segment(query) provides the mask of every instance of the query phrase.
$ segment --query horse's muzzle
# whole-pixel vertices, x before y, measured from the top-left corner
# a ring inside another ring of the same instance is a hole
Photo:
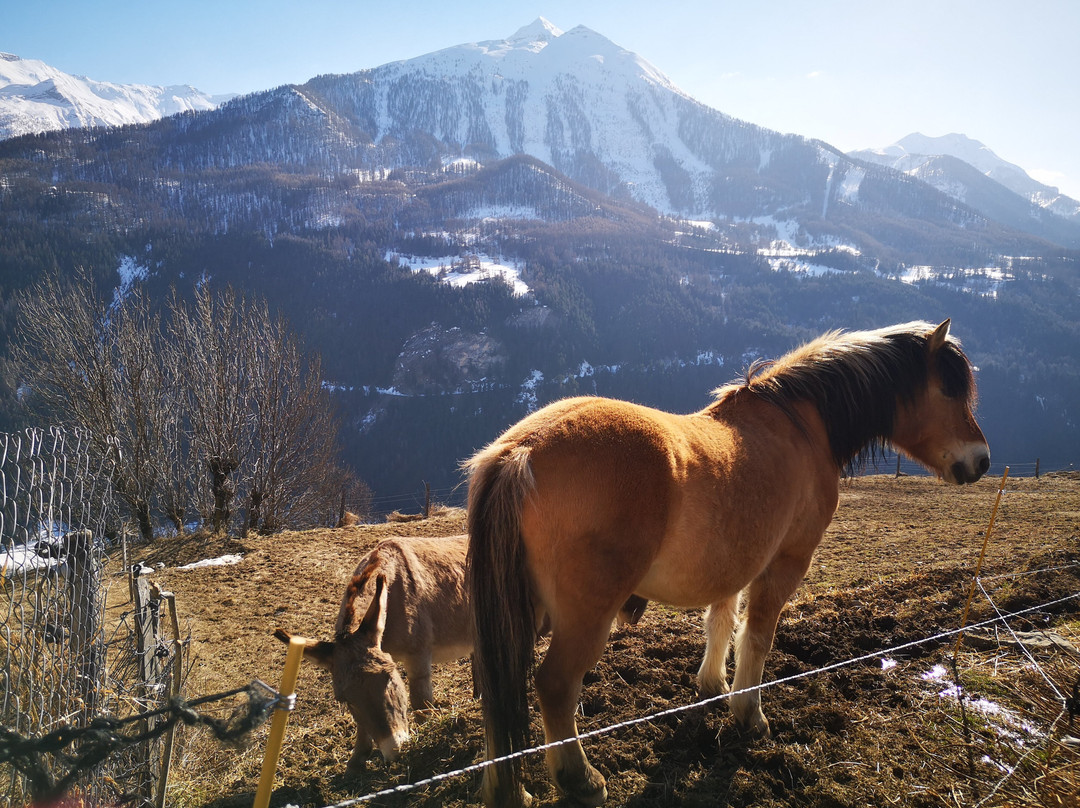
[[[952,481],[958,484],[968,484],[973,483],[980,479],[990,467],[990,460],[988,452],[981,452],[971,463],[964,461],[956,461],[951,468]]]

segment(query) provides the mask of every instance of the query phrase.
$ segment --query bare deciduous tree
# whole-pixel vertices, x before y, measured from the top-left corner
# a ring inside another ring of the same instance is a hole
[[[69,285],[49,278],[22,301],[19,340],[14,352],[21,375],[37,403],[56,416],[86,429],[116,461],[115,488],[137,522],[144,539],[152,539],[155,514],[167,518],[179,532],[193,509],[214,533],[227,529],[241,511],[240,530],[266,532],[324,522],[344,487],[365,487],[338,463],[338,423],[322,380],[319,356],[307,353],[282,316],[272,317],[265,301],[249,301],[229,288],[216,294],[203,284],[196,288],[193,303],[184,303],[174,291],[162,315],[153,311],[138,285],[106,304],[86,275]]]
[[[64,284],[54,277],[48,278],[22,300],[19,315],[19,340],[13,347],[13,356],[24,383],[41,407],[63,421],[83,428],[91,435],[98,452],[112,454],[116,495],[129,507],[145,540],[153,537],[152,507],[160,481],[160,454],[159,411],[162,401],[169,399],[172,379],[163,363],[160,321],[139,289],[134,289],[106,304],[89,275],[80,274],[74,283]]]
[[[282,317],[272,318],[264,302],[249,308],[249,323],[253,355],[249,363],[250,369],[252,427],[246,480],[246,529],[271,532],[290,525],[311,524],[324,504],[327,478],[337,467],[337,445],[329,438],[338,434],[338,425],[331,408],[328,394],[322,383],[320,358],[305,354],[299,341]]]
[[[224,529],[230,521],[236,493],[236,473],[240,467],[244,437],[249,419],[248,408],[249,372],[245,347],[244,299],[229,289],[215,298],[205,283],[196,288],[194,305],[188,309],[174,294],[171,304],[170,330],[180,355],[178,371],[184,378],[187,391],[187,410],[190,423],[191,455],[204,465],[209,475],[209,500],[197,496],[203,521],[216,533]],[[196,491],[206,491],[197,482]]]

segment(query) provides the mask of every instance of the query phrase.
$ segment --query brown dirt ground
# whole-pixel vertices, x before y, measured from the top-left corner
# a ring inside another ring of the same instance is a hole
[[[586,752],[608,779],[608,806],[699,806],[1073,806],[1080,805],[1080,750],[1066,739],[1080,731],[1062,707],[1080,677],[1080,661],[1064,652],[1037,652],[1032,661],[1007,641],[1004,629],[989,648],[962,647],[956,666],[968,697],[1005,708],[1021,728],[966,701],[966,725],[957,700],[940,695],[951,681],[928,681],[923,676],[939,663],[950,669],[955,638],[932,639],[885,655],[895,666],[876,657],[813,674],[816,669],[957,629],[1001,477],[959,489],[919,477],[870,476],[843,482],[840,507],[803,585],[784,612],[765,674],[766,682],[807,674],[766,689],[762,702],[774,729],[771,740],[744,740],[723,703],[650,720],[587,740]],[[277,626],[312,637],[329,637],[345,584],[358,559],[378,540],[390,535],[446,535],[464,531],[464,513],[451,511],[431,520],[290,533],[241,540],[179,538],[160,541],[142,551],[141,560],[168,565],[152,578],[176,596],[192,659],[184,693],[189,697],[227,690],[256,678],[277,685],[286,649],[270,635]],[[475,763],[482,757],[480,710],[472,695],[468,660],[442,666],[436,673],[437,712],[415,731],[401,758],[388,767],[375,755],[360,775],[345,775],[353,732],[352,720],[331,697],[328,675],[306,664],[301,669],[296,710],[290,718],[271,805],[327,806]],[[1080,480],[1075,474],[1008,480],[982,570],[988,594],[1005,613],[1080,593]],[[696,701],[695,675],[704,647],[700,611],[681,612],[651,603],[639,625],[615,632],[603,657],[586,681],[579,714],[579,731],[594,730]],[[268,725],[262,726],[243,750],[223,748],[201,731],[184,732],[167,802],[171,806],[249,806],[258,782]],[[469,774],[373,802],[378,805],[460,806],[475,803],[479,775]],[[1048,627],[1080,646],[1080,599],[1070,599],[1008,622],[1016,631]],[[538,756],[530,757],[524,775],[540,806],[560,804]],[[245,555],[238,565],[179,571],[180,564],[237,551]],[[969,624],[992,617],[992,604],[976,589]],[[543,737],[534,705],[534,739]]]

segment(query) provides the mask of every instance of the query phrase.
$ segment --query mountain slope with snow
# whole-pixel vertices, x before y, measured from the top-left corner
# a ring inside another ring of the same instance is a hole
[[[807,140],[743,123],[694,101],[647,61],[582,25],[564,33],[541,18],[506,39],[466,44],[345,76],[322,76],[305,85],[377,144],[408,141],[417,131],[435,139],[450,151],[482,159],[528,154],[605,193],[629,195],[666,213],[709,214],[717,209],[716,202],[749,174],[768,169],[771,155],[793,150],[815,152]],[[747,215],[761,207],[746,199]]]
[[[234,96],[211,96],[187,85],[165,87],[103,82],[68,74],[37,60],[21,58],[12,54],[0,53],[0,139],[74,127],[113,126],[147,122],[180,112],[212,109]]]
[[[128,188],[140,184],[152,162],[155,175],[173,179],[154,185],[155,203],[140,200],[137,212],[178,210],[224,229],[279,215],[281,222],[258,224],[272,229],[300,222],[335,222],[354,207],[347,184],[264,185],[259,193],[274,195],[256,203],[248,194],[221,194],[221,173],[196,182],[199,172],[263,172],[269,165],[310,177],[403,178],[409,183],[435,182],[451,166],[488,166],[510,158],[530,158],[620,204],[637,203],[678,218],[723,223],[767,241],[772,230],[787,232],[802,246],[841,245],[878,252],[882,261],[924,264],[948,254],[951,261],[981,261],[986,253],[1043,252],[1042,240],[1066,247],[1080,246],[1080,223],[1056,218],[1036,207],[1038,217],[1029,215],[1030,204],[971,168],[978,194],[946,188],[932,176],[904,176],[889,167],[850,157],[825,143],[778,132],[736,119],[690,98],[647,61],[582,25],[563,32],[541,17],[505,39],[469,43],[350,74],[327,75],[238,98],[217,109],[160,122],[145,139],[72,134],[109,158],[107,168],[93,161],[69,160],[59,143],[36,145],[59,158],[48,181],[124,177]],[[552,197],[559,179],[547,174]]]
[[[965,135],[955,133],[937,137],[913,133],[884,148],[862,150],[850,153],[852,157],[888,166],[929,182],[944,192],[958,198],[965,186],[935,163],[937,157],[953,157],[973,167],[986,177],[996,182],[1040,208],[1073,221],[1080,221],[1080,202],[1062,194],[1057,189],[1034,180],[1022,168],[999,157],[987,146]]]

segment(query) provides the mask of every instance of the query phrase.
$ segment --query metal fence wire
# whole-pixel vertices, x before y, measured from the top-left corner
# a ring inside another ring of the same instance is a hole
[[[100,714],[121,717],[159,706],[169,692],[165,682],[135,681],[133,671],[139,668],[128,614],[106,621],[106,589],[103,572],[120,526],[111,485],[113,446],[103,449],[84,433],[55,427],[0,435],[0,728],[10,737],[39,737],[67,727],[79,727]],[[161,753],[159,748],[127,749],[86,772],[74,769],[77,748],[0,763],[0,808],[20,808],[52,794],[62,782],[71,796],[93,805],[142,805],[150,798],[145,780],[146,762]],[[163,676],[168,676],[171,666],[163,665]]]

